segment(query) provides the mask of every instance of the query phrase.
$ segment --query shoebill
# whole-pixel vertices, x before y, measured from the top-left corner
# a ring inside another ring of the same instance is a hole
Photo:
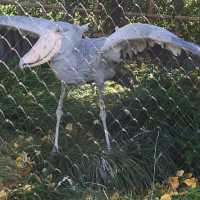
[[[22,69],[26,67],[33,67],[48,63],[58,78],[61,82],[61,93],[56,112],[57,120],[56,124],[53,151],[58,153],[59,147],[58,140],[60,123],[63,112],[62,110],[65,93],[65,85],[70,84],[81,85],[90,82],[95,82],[98,89],[100,110],[100,117],[104,130],[107,149],[111,151],[111,140],[106,121],[106,107],[104,103],[104,81],[114,79],[123,62],[134,63],[136,59],[141,58],[148,59],[150,62],[159,64],[165,63],[166,66],[171,61],[182,60],[184,56],[191,60],[191,59],[200,57],[200,47],[190,42],[184,40],[163,28],[149,24],[138,23],[125,25],[125,27],[117,28],[115,32],[110,35],[103,37],[93,38],[83,37],[83,33],[88,30],[88,25],[75,25],[59,21],[52,21],[45,19],[28,16],[0,16],[0,32],[1,36],[0,43],[0,59],[4,61],[10,60],[13,55],[19,57],[19,65]],[[164,56],[160,52],[165,51]]]

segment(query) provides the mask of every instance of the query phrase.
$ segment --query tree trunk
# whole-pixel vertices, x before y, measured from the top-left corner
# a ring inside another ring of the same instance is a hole
[[[148,11],[147,11],[149,15],[150,15],[154,14],[155,10],[155,4],[154,0],[148,0]]]

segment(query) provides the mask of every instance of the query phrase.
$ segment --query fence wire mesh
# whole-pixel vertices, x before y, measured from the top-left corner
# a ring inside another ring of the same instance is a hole
[[[30,158],[24,160],[31,165],[32,176],[38,176],[47,183],[51,174],[58,190],[63,190],[70,186],[77,187],[81,184],[102,187],[134,189],[154,184],[155,179],[160,180],[172,173],[178,167],[185,167],[199,174],[200,168],[194,159],[199,159],[199,148],[197,144],[199,137],[200,129],[200,80],[199,59],[184,52],[178,57],[173,56],[169,51],[157,47],[152,51],[150,56],[146,53],[126,59],[116,68],[116,76],[105,83],[105,101],[108,129],[111,136],[111,151],[107,152],[103,127],[99,115],[99,100],[97,88],[94,82],[80,85],[66,84],[66,95],[64,99],[63,114],[60,126],[60,155],[52,159],[49,155],[52,148],[56,123],[56,110],[60,95],[60,81],[56,76],[50,64],[44,64],[38,67],[19,69],[18,64],[20,58],[31,49],[38,39],[38,35],[32,35],[19,29],[12,29],[1,25],[0,30],[0,56],[1,60],[0,69],[0,127],[2,139],[1,151],[11,151],[14,157],[24,154]],[[181,18],[178,8],[168,2],[152,3],[148,10],[146,1],[50,1],[2,1],[0,8],[1,15],[24,15],[28,18],[39,17],[54,21],[62,21],[74,24],[81,24],[90,23],[89,30],[82,39],[102,37],[112,34],[117,26],[121,27],[126,24],[138,22],[155,24],[164,27],[189,41],[199,43],[199,18]],[[41,25],[36,24],[35,29],[44,29]],[[3,141],[13,141],[5,145]],[[71,62],[69,58],[65,58],[66,62]],[[187,14],[187,5],[185,5],[185,13]],[[106,170],[102,167],[105,163]],[[31,175],[27,172],[27,177]]]

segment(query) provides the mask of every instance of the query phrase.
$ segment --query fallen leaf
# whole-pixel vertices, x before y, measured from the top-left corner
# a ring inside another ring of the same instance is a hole
[[[15,142],[13,146],[15,147],[13,148],[17,148],[16,149],[22,146],[20,145],[22,144],[20,144],[16,142]]]
[[[170,186],[173,190],[177,189],[179,186],[179,180],[177,176],[175,177],[169,177],[168,182]]]
[[[66,130],[71,131],[73,130],[73,124],[72,123],[68,123],[65,127]]]
[[[187,187],[196,188],[197,184],[197,179],[195,178],[187,178],[189,179],[185,179],[183,182]]]
[[[22,163],[23,165],[23,157],[22,156],[18,156],[15,161],[17,168],[22,168],[23,167]]]
[[[184,174],[185,178],[192,178],[193,174],[191,173],[186,173]]]
[[[0,190],[0,200],[7,200],[8,196],[7,191],[6,193],[3,189],[1,192]]]
[[[120,196],[118,192],[116,192],[111,196],[111,200],[120,200]]]
[[[176,174],[176,176],[181,177],[184,175],[184,170],[178,170]]]
[[[32,185],[28,184],[27,184],[22,188],[24,192],[31,192],[33,188]]]
[[[20,175],[24,177],[29,175],[32,170],[32,163],[30,159],[26,153],[23,153],[23,154],[17,157],[16,160],[15,159],[17,169]]]
[[[166,193],[167,194],[162,195],[160,199],[161,200],[171,200],[171,195]]]
[[[28,153],[23,152],[23,154],[22,154],[16,158],[15,162],[18,169],[19,168],[24,168],[28,165],[32,166],[32,163],[30,159],[27,154]]]
[[[86,200],[92,200],[93,198],[91,194],[86,194],[85,199]]]

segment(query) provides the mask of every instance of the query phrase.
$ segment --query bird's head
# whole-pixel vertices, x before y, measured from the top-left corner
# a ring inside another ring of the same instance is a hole
[[[63,46],[64,44],[63,48],[68,49],[70,51],[72,49],[77,47],[80,43],[83,37],[83,35],[87,30],[88,32],[89,27],[87,26],[90,24],[84,24],[86,25],[78,26],[77,26],[73,29],[71,29],[67,31],[65,31],[61,33],[63,41]]]
[[[72,52],[73,49],[78,47],[82,39],[82,34],[88,30],[88,24],[80,26],[76,25],[71,25],[71,27],[67,26],[59,26],[59,23],[58,23],[53,27],[49,30],[43,34],[42,34],[38,40],[33,46],[20,60],[19,66],[22,68],[29,67],[39,66],[40,65],[46,63],[50,61],[59,54],[63,54],[62,53],[66,54]]]

